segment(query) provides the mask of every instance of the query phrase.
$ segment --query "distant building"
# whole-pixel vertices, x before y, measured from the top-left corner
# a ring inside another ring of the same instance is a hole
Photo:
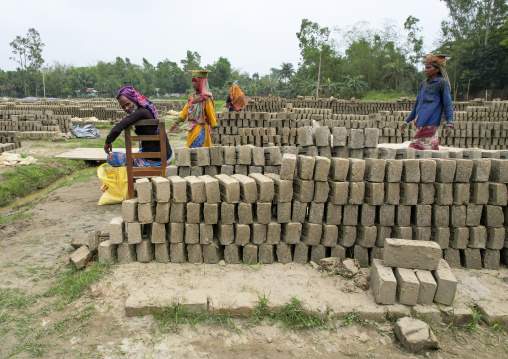
[[[94,88],[87,88],[85,95],[85,97],[98,97],[98,91],[94,90]]]

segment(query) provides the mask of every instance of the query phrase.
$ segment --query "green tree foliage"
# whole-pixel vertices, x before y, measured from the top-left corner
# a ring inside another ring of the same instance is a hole
[[[42,55],[42,49],[45,45],[41,41],[39,32],[33,28],[30,28],[27,33],[26,37],[17,36],[10,44],[13,50],[12,51],[13,56],[10,58],[19,64],[18,71],[20,72],[23,79],[24,87],[24,94],[27,95],[27,85],[28,77],[30,77],[34,83],[35,93],[37,88],[37,74],[44,62]]]
[[[292,63],[283,63],[281,66],[281,67],[278,78],[286,82],[292,78],[295,71]]]

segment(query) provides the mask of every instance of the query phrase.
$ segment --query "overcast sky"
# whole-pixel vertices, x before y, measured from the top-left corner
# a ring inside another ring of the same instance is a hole
[[[11,59],[12,49],[9,44],[18,35],[25,37],[29,28],[34,28],[38,31],[45,46],[42,54],[47,64],[57,62],[78,67],[95,65],[99,61],[113,62],[117,56],[128,57],[134,64],[141,64],[143,56],[154,65],[166,58],[179,64],[186,54],[186,50],[197,51],[201,56],[203,66],[217,61],[220,56],[228,58],[233,68],[250,73],[268,74],[271,67],[279,68],[283,62],[292,62],[297,69],[300,58],[296,34],[300,29],[301,19],[306,18],[324,27],[347,29],[361,21],[367,21],[372,29],[381,28],[386,20],[390,20],[399,28],[404,40],[403,25],[409,14],[420,19],[425,50],[431,51],[440,33],[440,22],[449,15],[445,4],[438,0],[415,1],[411,0],[291,0],[263,0],[227,1],[221,0],[167,1],[51,0],[0,0],[0,65],[1,70],[16,70],[17,63]]]

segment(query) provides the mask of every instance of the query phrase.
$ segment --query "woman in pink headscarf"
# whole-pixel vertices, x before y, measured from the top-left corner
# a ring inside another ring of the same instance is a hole
[[[212,95],[209,91],[207,81],[208,70],[192,70],[192,85],[195,93],[190,96],[186,104],[180,114],[176,122],[169,128],[169,132],[173,132],[177,127],[179,123],[187,120],[188,124],[188,128],[187,147],[191,148],[200,147],[211,147],[212,141],[215,141],[216,134],[214,129],[217,125],[214,109],[214,103]]]

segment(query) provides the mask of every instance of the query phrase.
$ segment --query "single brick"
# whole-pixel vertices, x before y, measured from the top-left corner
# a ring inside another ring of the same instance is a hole
[[[330,187],[327,181],[321,182],[323,181],[315,181],[314,184],[314,192],[313,201],[323,203],[327,202],[329,194]]]
[[[171,203],[169,202],[157,202],[156,206],[155,215],[155,222],[164,223],[168,223],[169,221],[170,211],[170,207]]]
[[[204,263],[211,264],[215,264],[222,260],[224,256],[224,250],[222,244],[221,246],[219,242],[217,239],[213,239],[213,241],[209,244],[203,244],[202,247],[202,251],[203,259]]]
[[[172,188],[171,195],[171,201],[173,202],[186,203],[187,201],[187,182],[185,179],[178,176],[172,176],[168,177],[168,181],[169,179],[171,190]]]
[[[189,223],[198,224],[202,221],[203,205],[202,203],[198,203],[188,202],[186,208],[186,222]]]
[[[137,260],[142,263],[147,263],[151,262],[154,258],[154,247],[150,240],[142,240],[140,243],[136,244],[136,252]]]
[[[400,184],[400,204],[409,206],[412,205],[416,205],[418,202],[418,194],[419,192],[418,187],[418,183],[404,183],[404,182]]]
[[[235,223],[234,226],[235,234],[235,238],[234,243],[238,246],[244,246],[250,242],[251,233],[249,225],[245,225],[237,223]]]
[[[390,237],[392,233],[392,227],[378,226],[378,233],[376,242],[376,246],[380,247],[384,247],[384,243],[387,238],[391,238]]]
[[[420,168],[421,180],[422,183],[433,183],[435,182],[437,166],[435,161],[431,159],[421,159],[423,160],[419,160],[420,164]]]
[[[508,193],[506,184],[502,183],[489,183],[489,197],[488,204],[491,205],[506,206],[508,202]]]
[[[412,212],[412,224],[416,226],[426,227],[430,227],[432,222],[432,206],[430,205],[417,205],[413,207]]]
[[[270,202],[256,202],[256,220],[257,222],[263,224],[269,224],[272,218],[272,203]]]
[[[460,257],[460,250],[458,249],[452,248],[448,248],[444,250],[443,251],[443,257],[450,267],[455,268],[462,268]]]
[[[443,183],[451,183],[454,181],[456,170],[456,160],[440,159],[435,159],[437,165],[436,174],[436,182]]]
[[[280,176],[282,180],[293,180],[297,162],[297,156],[293,154],[285,153],[282,157],[282,162],[280,170]]]
[[[349,188],[349,192],[348,203],[351,204],[362,204],[364,200],[365,194],[365,182],[350,182]]]
[[[169,243],[170,242],[166,241],[164,243],[160,243],[154,244],[154,251],[155,261],[159,263],[168,263],[170,262],[169,249]]]
[[[350,226],[342,225],[340,226],[339,227],[339,244],[344,247],[352,247],[354,244],[356,240],[356,226]]]
[[[393,226],[391,236],[394,238],[404,239],[411,240],[413,236],[413,232],[412,227],[402,226]]]
[[[125,223],[122,217],[114,217],[110,222],[109,226],[110,238],[110,243],[113,244],[119,244],[123,242],[125,233]]]
[[[412,228],[413,232],[413,236],[412,239],[418,241],[430,241],[431,239],[431,227],[423,227],[413,226]]]
[[[491,159],[491,167],[489,179],[491,182],[508,183],[508,160],[500,159]]]
[[[416,183],[420,182],[421,178],[420,171],[420,160],[412,159],[405,159],[401,161],[403,162],[402,181],[408,183]]]
[[[296,178],[293,181],[293,199],[297,201],[304,202],[311,202],[314,198],[314,188],[315,182],[310,180],[303,180]]]
[[[506,233],[505,228],[497,228],[491,227],[487,229],[487,241],[486,246],[488,249],[497,250],[501,250],[504,246]]]
[[[383,265],[383,261],[376,259],[372,261],[371,272],[371,277],[370,281],[375,299],[376,303],[381,304],[395,304],[396,298],[396,292],[397,282],[394,274],[392,268]]]
[[[434,203],[438,205],[445,205],[449,206],[453,204],[453,184],[451,183],[435,183],[435,199]]]
[[[461,250],[460,251],[462,265],[468,269],[475,269],[479,270],[482,269],[481,256],[480,249],[470,248],[466,248]]]
[[[405,227],[410,226],[411,221],[412,207],[410,206],[399,205],[395,207],[395,224],[398,226],[403,226]]]
[[[197,224],[185,223],[185,231],[184,240],[186,244],[198,244],[199,242],[199,224]]]
[[[291,245],[288,244],[284,242],[280,242],[280,243],[276,245],[276,254],[278,262],[283,263],[288,263],[292,262],[292,260]]]
[[[170,261],[173,263],[183,263],[187,261],[187,255],[186,244],[184,243],[170,243],[169,247],[170,255]]]
[[[200,223],[199,226],[199,243],[205,245],[213,243],[214,238],[213,224]]]
[[[386,204],[398,205],[400,202],[400,183],[390,183],[386,182],[384,183],[385,189],[384,187],[385,198],[384,200]]]
[[[485,269],[494,270],[499,270],[500,266],[500,252],[499,250],[487,249],[482,249],[481,252],[482,267]]]
[[[239,181],[240,187],[240,198],[243,202],[248,203],[255,203],[258,199],[258,190],[256,182],[252,177],[240,174],[236,174],[231,176],[231,177]]]
[[[156,202],[169,202],[170,198],[171,191],[170,190],[170,183],[168,179],[163,177],[153,177],[151,179],[153,191],[153,194]]]
[[[418,186],[418,192],[419,190],[418,199],[418,204],[427,205],[429,205],[434,204],[435,198],[435,188],[434,183],[419,183]]]
[[[239,264],[240,262],[241,255],[242,251],[242,247],[237,246],[233,244],[229,245],[226,245],[224,249],[224,259],[227,264]]]
[[[504,216],[503,211],[501,206],[486,205],[483,209],[482,218],[481,222],[484,226],[489,227],[502,227],[504,223]]]
[[[128,243],[132,244],[136,244],[142,241],[142,224],[138,222],[127,222],[126,225],[127,233],[127,237]]]
[[[155,202],[151,202],[149,203],[139,203],[138,206],[138,221],[141,223],[151,223],[154,221],[155,213]]]
[[[458,283],[450,269],[449,265],[447,263],[444,259],[441,259],[437,268],[433,273],[435,279],[437,284],[436,295],[435,293],[434,301],[445,305],[452,305],[454,301],[457,285]]]
[[[122,217],[125,222],[137,222],[138,218],[137,216],[138,204],[138,200],[139,199],[135,198],[134,199],[124,200],[122,203]]]
[[[486,228],[482,226],[477,226],[479,227],[469,227],[469,240],[468,247],[471,248],[483,249],[486,248],[487,236],[487,230]]]
[[[341,182],[346,181],[348,177],[349,165],[349,160],[344,158],[332,158],[331,161],[329,176],[331,181],[337,181]]]
[[[140,178],[142,179],[137,179],[135,182],[136,192],[137,190],[137,196],[139,203],[150,203],[153,199],[153,194],[152,183],[149,179],[145,178]]]
[[[98,253],[99,263],[103,264],[108,263],[112,264],[117,258],[117,245],[110,242],[110,240],[107,240],[100,243],[99,242],[98,249]]]
[[[203,212],[204,222],[208,224],[215,224],[218,222],[219,210],[219,204],[215,203],[204,203],[203,206]]]
[[[341,224],[342,220],[342,206],[340,205],[336,205],[332,203],[328,202],[325,206],[325,212],[324,216],[325,220],[324,220],[326,224],[333,225],[337,225]],[[296,201],[294,201],[293,204],[293,221],[295,221],[295,205]]]
[[[465,205],[469,204],[470,198],[470,184],[468,183],[454,183],[453,186],[453,204],[456,205]]]
[[[419,289],[417,301],[417,304],[428,305],[432,304],[434,299],[437,288],[437,284],[431,272],[422,270],[414,271],[419,282]]]
[[[203,263],[202,246],[199,244],[188,244],[187,247],[187,252],[189,264],[190,263],[198,264]]]
[[[273,180],[274,184],[274,201],[279,202],[291,202],[293,198],[293,180],[282,180],[278,174],[272,174],[270,173],[265,176]]]
[[[450,241],[450,228],[448,227],[432,227],[431,230],[431,240],[437,243],[438,243],[442,250],[448,248]]]
[[[420,287],[420,283],[413,270],[405,268],[394,268],[394,274],[396,278],[397,282],[397,297],[400,304],[407,305],[415,305],[417,304]]]
[[[252,224],[253,222],[253,205],[250,203],[239,202],[237,206],[238,218],[238,223],[243,224]]]
[[[367,248],[373,248],[377,239],[377,227],[375,226],[359,226],[357,227],[355,244],[361,245],[362,247]],[[321,244],[325,245],[324,243]]]
[[[468,183],[470,180],[472,175],[473,169],[473,161],[468,159],[457,159],[456,161],[456,165],[455,182],[459,182]]]
[[[437,243],[433,242],[410,240],[387,238],[384,243],[384,250],[383,261],[384,265],[392,267],[397,267],[413,269],[427,269],[432,270],[436,269],[441,257],[441,249]]]
[[[259,263],[263,263],[270,264],[275,262],[275,246],[276,245],[263,243],[259,245]]]
[[[382,226],[393,226],[395,223],[395,206],[393,205],[382,205],[378,206],[378,224]]]
[[[358,222],[363,226],[374,226],[376,222],[376,220],[377,214],[376,216],[377,207],[372,205],[366,204],[362,204],[359,210],[359,218]]]
[[[403,166],[403,162],[401,160],[397,160],[393,159],[394,160],[387,160],[386,162],[385,177],[385,182],[400,182],[402,177]]]
[[[168,238],[170,243],[182,243],[184,240],[185,224],[183,223],[179,223],[175,222],[173,223],[169,223],[168,225],[168,229],[167,233],[170,234]]]
[[[347,180],[351,182],[363,182],[364,180],[365,166],[365,162],[364,160],[356,159],[349,159],[349,167]]]
[[[486,182],[489,180],[491,169],[491,160],[489,159],[475,159],[471,162],[473,162],[473,166],[472,173],[470,178],[472,183],[473,182]]]
[[[328,158],[320,156],[316,156],[315,158],[314,156],[315,162],[313,179],[316,181],[326,181],[328,180],[329,172],[330,172],[331,160]]]
[[[221,194],[221,198],[223,202],[232,203],[238,203],[240,200],[240,185],[239,181],[230,176],[221,174],[214,177],[219,181],[220,192]]]
[[[197,177],[204,182],[205,190],[206,203],[218,203],[221,201],[219,181],[215,178],[210,175],[203,175],[205,176],[201,176]]]
[[[151,241],[153,243],[164,243],[166,240],[166,227],[164,223],[159,223],[155,222],[152,224]]]
[[[231,224],[235,223],[237,215],[237,204],[232,203],[222,202],[220,207],[220,219],[223,224]]]

